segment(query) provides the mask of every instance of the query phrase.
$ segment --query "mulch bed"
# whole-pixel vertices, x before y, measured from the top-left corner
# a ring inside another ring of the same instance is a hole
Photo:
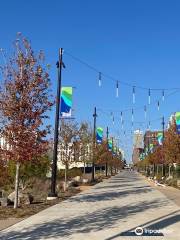
[[[36,201],[29,205],[22,205],[20,206],[16,209],[13,208],[13,206],[9,206],[5,207],[0,206],[0,220],[2,220],[10,218],[25,218],[35,214],[49,207],[59,203],[80,192],[79,188],[77,189],[73,189],[73,191],[71,192],[61,193],[59,197],[57,199],[49,201],[45,200],[40,201]]]

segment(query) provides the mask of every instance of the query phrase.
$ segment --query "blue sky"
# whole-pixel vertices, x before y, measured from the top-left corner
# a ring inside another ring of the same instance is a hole
[[[110,1],[98,0],[85,0],[68,1],[63,0],[45,1],[39,0],[23,1],[19,0],[13,1],[8,0],[1,2],[1,12],[0,16],[1,28],[0,46],[10,53],[12,49],[12,42],[16,36],[16,32],[21,32],[31,40],[33,48],[37,51],[41,49],[45,51],[47,63],[51,63],[51,77],[53,85],[53,91],[56,92],[56,64],[58,53],[58,48],[63,47],[65,52],[63,56],[66,68],[63,72],[63,85],[70,85],[75,87],[74,94],[74,115],[78,121],[86,120],[92,122],[92,116],[94,105],[99,109],[98,114],[97,124],[105,128],[109,126],[112,135],[117,135],[121,142],[120,143],[122,147],[126,147],[126,157],[130,160],[132,143],[131,130],[131,110],[122,113],[125,122],[123,132],[120,121],[120,114],[121,110],[142,107],[148,103],[148,91],[136,88],[136,102],[134,106],[132,103],[132,88],[119,83],[119,98],[115,97],[115,87],[116,83],[109,79],[102,77],[102,87],[98,88],[98,74],[85,66],[74,60],[65,53],[68,52],[93,66],[102,72],[110,75],[120,81],[124,81],[132,85],[148,88],[167,88],[180,87],[179,81],[180,77],[180,1],[152,0],[153,1],[136,0],[116,0]],[[169,117],[172,112],[180,111],[179,102],[180,91],[168,98],[166,97],[173,90],[167,90],[164,102],[160,106],[160,111],[158,111],[156,102],[148,107],[147,118],[145,121],[143,109],[134,110],[134,121],[143,123],[134,123],[134,129],[140,128],[144,130],[151,119],[151,129],[161,129],[161,118],[163,114],[167,123]],[[161,98],[162,91],[151,91],[152,101],[155,101]],[[115,117],[115,124],[112,125],[111,110]],[[54,125],[54,112],[52,112],[50,121]],[[124,129],[127,133],[124,135]]]

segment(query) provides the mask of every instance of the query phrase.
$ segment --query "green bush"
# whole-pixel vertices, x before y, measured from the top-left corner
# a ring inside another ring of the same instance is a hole
[[[179,178],[180,178],[180,165],[177,166],[175,172],[176,170],[176,177]]]

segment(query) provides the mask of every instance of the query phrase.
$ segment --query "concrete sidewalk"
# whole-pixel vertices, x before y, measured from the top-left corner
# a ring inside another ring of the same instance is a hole
[[[77,195],[61,203],[47,209],[18,223],[11,227],[0,232],[0,239],[6,240],[8,239],[27,240],[31,239],[35,240],[44,239],[58,239],[62,240],[66,239],[81,240],[95,240],[134,239],[145,239],[180,240],[180,209],[175,203],[168,199],[160,192],[151,186],[138,174],[133,172],[123,171],[116,176],[91,188],[91,189]],[[134,232],[135,228],[140,226],[144,228],[144,236],[136,236]],[[152,237],[152,229],[156,231]],[[150,233],[151,236],[145,236]],[[147,229],[151,230],[147,233]]]

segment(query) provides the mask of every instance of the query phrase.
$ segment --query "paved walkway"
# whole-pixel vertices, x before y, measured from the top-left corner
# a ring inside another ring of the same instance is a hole
[[[61,203],[47,209],[7,229],[0,232],[0,239],[25,240],[30,239],[37,240],[41,239],[80,240],[97,240],[134,239],[145,239],[180,240],[180,208],[172,201],[160,192],[151,186],[142,177],[135,173],[124,171],[116,176],[91,188],[91,189],[77,195]],[[153,234],[160,236],[145,236],[148,234],[144,231],[144,236],[135,236],[134,229],[139,226],[152,230],[161,230]]]

